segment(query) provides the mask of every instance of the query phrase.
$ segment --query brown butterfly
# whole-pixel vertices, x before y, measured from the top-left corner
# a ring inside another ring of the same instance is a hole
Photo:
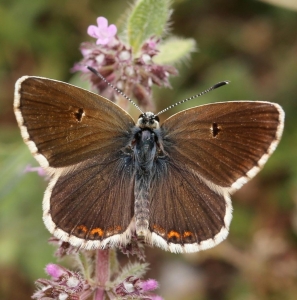
[[[44,78],[24,76],[16,82],[14,108],[23,139],[38,162],[52,177],[46,190],[43,202],[43,219],[47,228],[54,236],[75,246],[87,249],[105,248],[129,243],[132,234],[136,232],[138,236],[144,236],[146,242],[172,252],[193,252],[213,247],[226,238],[232,216],[231,194],[256,175],[275,149],[281,137],[284,124],[284,112],[278,104],[260,101],[239,101],[209,104],[191,108],[177,113],[160,124],[158,116],[150,112],[142,113],[136,123],[129,114],[106,98],[66,83]]]

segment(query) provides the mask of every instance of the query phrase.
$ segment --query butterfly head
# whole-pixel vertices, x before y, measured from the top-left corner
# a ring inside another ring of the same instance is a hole
[[[144,129],[146,128],[151,129],[158,129],[160,128],[159,121],[159,117],[154,114],[151,112],[147,112],[140,115],[136,125],[141,128]]]

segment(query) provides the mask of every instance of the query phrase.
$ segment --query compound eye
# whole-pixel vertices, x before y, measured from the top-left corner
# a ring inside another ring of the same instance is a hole
[[[158,116],[155,116],[155,120],[159,122],[160,121]]]

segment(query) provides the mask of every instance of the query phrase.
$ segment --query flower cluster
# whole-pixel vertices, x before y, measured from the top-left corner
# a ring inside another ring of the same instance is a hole
[[[145,281],[138,278],[134,276],[130,276],[127,278],[115,288],[115,291],[116,295],[123,297],[125,300],[127,297],[139,299],[154,300],[162,300],[162,298],[161,297],[157,295],[151,294],[151,290],[152,291],[158,288],[158,284],[154,279],[150,279]]]
[[[81,276],[80,273],[71,271],[59,265],[53,264],[48,264],[45,269],[46,272],[52,279],[38,279],[35,284],[40,288],[32,295],[32,299],[43,300],[57,299],[62,300],[83,300],[87,299],[96,292],[96,286],[95,281],[90,283]],[[157,300],[162,300],[163,298],[151,292],[158,288],[158,283],[155,279],[142,280],[141,278],[131,275],[121,282],[115,285],[115,281],[108,284],[109,288],[107,294],[110,299],[130,299]]]
[[[153,62],[153,58],[158,52],[159,39],[152,37],[145,41],[139,53],[134,55],[131,48],[123,43],[116,35],[117,30],[115,25],[108,26],[107,20],[100,16],[97,20],[97,27],[93,25],[88,27],[88,34],[97,39],[96,43],[89,42],[82,43],[80,49],[84,58],[73,67],[72,71],[80,71],[87,74],[88,78],[100,94],[114,101],[120,96],[112,88],[107,88],[107,84],[94,74],[87,69],[87,66],[93,67],[107,79],[110,83],[114,83],[115,86],[123,91],[126,95],[137,98],[140,106],[148,109],[153,107],[152,100],[152,85],[170,87],[169,80],[169,75],[177,75],[177,70],[173,66],[165,65],[159,65]]]
[[[81,276],[78,272],[73,272],[66,269],[61,266],[53,264],[48,264],[45,270],[47,274],[51,276],[51,279],[39,279],[35,282],[39,288],[32,297],[34,299],[50,299],[69,300],[73,300],[86,299],[90,294],[90,286]]]
[[[103,256],[99,254],[107,250],[85,251],[78,251],[78,249],[53,237],[49,240],[50,244],[57,246],[56,256],[62,258],[69,254],[74,260],[80,271],[76,272],[67,269],[59,265],[53,264],[48,264],[45,269],[46,273],[52,278],[48,279],[38,279],[36,283],[38,290],[33,294],[32,298],[38,300],[48,300],[52,299],[65,300],[86,300],[93,296],[97,300],[104,300],[104,295],[113,300],[135,299],[146,300],[161,300],[163,298],[153,293],[158,287],[158,282],[153,279],[143,280],[142,277],[146,272],[148,264],[136,262],[128,265],[124,268],[115,270],[106,278],[106,282],[102,282],[98,276],[97,272],[101,273],[105,266],[109,264],[110,253]],[[134,255],[143,260],[145,255],[142,241],[137,241],[136,238],[129,245],[120,247],[122,253],[128,255]]]

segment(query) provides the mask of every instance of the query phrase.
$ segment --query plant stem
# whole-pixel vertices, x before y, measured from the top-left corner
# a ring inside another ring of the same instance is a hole
[[[108,280],[109,282],[110,273],[109,250],[102,250],[98,249],[97,251],[96,262],[96,270],[95,268],[97,281],[98,286],[95,292],[94,296],[94,300],[104,300],[105,285]]]

